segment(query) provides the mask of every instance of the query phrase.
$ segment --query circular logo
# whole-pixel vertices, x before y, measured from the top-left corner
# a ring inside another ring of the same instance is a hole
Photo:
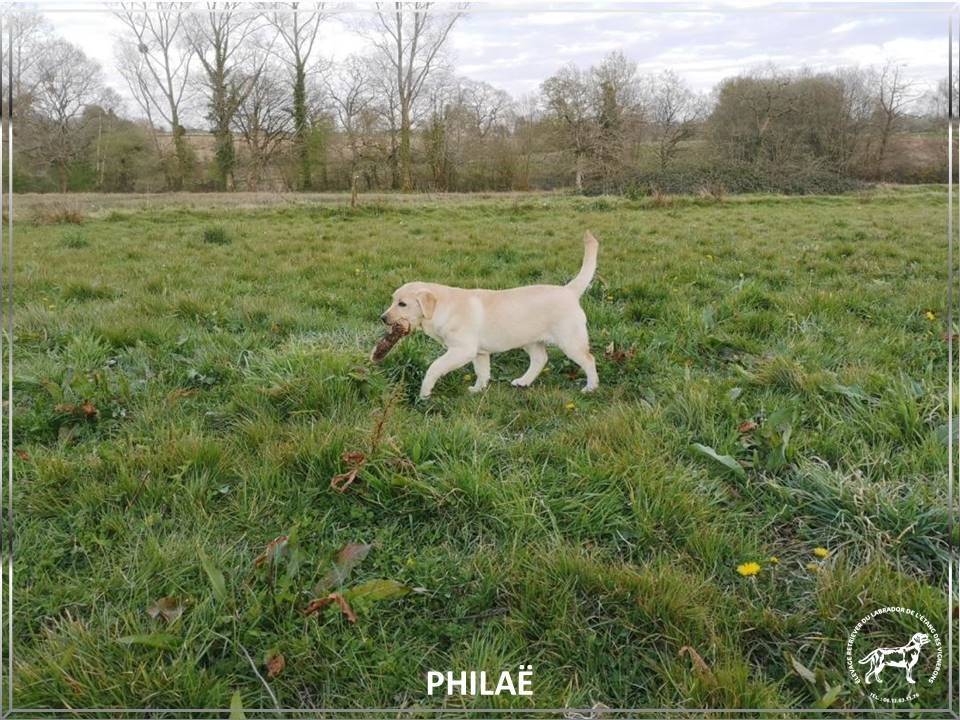
[[[900,607],[885,607],[875,610],[860,620],[848,637],[846,648],[846,660],[848,673],[855,683],[860,684],[874,700],[884,703],[903,703],[919,698],[919,687],[935,683],[941,669],[943,656],[942,642],[934,627],[926,617],[912,609]]]

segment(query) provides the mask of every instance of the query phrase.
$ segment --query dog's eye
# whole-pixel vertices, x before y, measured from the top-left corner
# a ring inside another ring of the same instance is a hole
[[[406,303],[401,301],[402,302],[398,302],[398,306],[401,307],[406,307]]]

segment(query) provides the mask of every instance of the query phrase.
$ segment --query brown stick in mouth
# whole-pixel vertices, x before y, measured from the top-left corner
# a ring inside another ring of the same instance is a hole
[[[391,325],[386,334],[378,341],[371,354],[370,358],[373,362],[377,363],[381,362],[394,346],[410,331],[409,326],[402,322],[398,322]]]

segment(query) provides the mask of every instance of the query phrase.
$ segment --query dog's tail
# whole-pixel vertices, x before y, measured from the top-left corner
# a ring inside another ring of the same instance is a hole
[[[881,654],[879,649],[873,651],[860,660],[859,659],[859,664],[863,664],[874,663],[880,658]]]
[[[599,244],[597,240],[588,230],[584,235],[584,255],[582,265],[580,270],[576,277],[569,282],[566,287],[574,291],[578,296],[582,296],[588,287],[593,277],[596,270]]]

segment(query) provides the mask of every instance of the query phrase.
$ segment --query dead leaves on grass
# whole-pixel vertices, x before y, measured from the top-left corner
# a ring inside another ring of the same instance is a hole
[[[399,397],[399,391],[394,391],[387,399],[377,416],[371,434],[369,452],[365,453],[361,451],[349,451],[342,454],[341,459],[348,469],[344,472],[335,475],[331,478],[330,487],[337,493],[344,493],[357,479],[370,458],[376,454],[382,443],[387,422],[391,411]]]
[[[616,350],[613,341],[605,347],[604,356],[606,359],[616,363],[621,364],[631,359],[635,356],[636,352],[635,348],[629,348],[625,350]]]
[[[336,587],[342,586],[348,579],[354,568],[362,562],[372,549],[372,545],[360,543],[347,543],[337,554],[329,571],[320,581],[315,588],[315,594],[320,594]]]
[[[170,596],[166,596],[159,599],[146,609],[147,614],[152,618],[156,619],[162,616],[168,623],[172,623],[182,615],[184,609],[180,602],[177,598]]]
[[[255,558],[253,563],[255,567],[259,567],[268,562],[273,562],[278,554],[286,545],[289,539],[287,535],[282,535],[269,542],[264,551],[260,555]]]
[[[360,472],[367,461],[366,455],[362,452],[356,451],[346,452],[341,456],[342,460],[349,468],[347,472],[334,475],[331,479],[330,486],[335,492],[344,493],[357,478]]]
[[[54,409],[57,413],[68,415],[88,420],[93,420],[98,417],[99,412],[95,405],[89,400],[85,400],[82,404],[66,403],[61,403],[56,405]]]
[[[752,420],[747,420],[740,423],[738,427],[738,432],[741,434],[746,434],[751,432],[757,428],[758,424]]]
[[[327,592],[335,588],[342,588],[355,567],[363,561],[372,549],[372,545],[361,543],[348,543],[336,555],[331,568],[315,587],[315,594],[324,596],[313,599],[302,611],[304,616],[309,617],[335,604],[349,623],[356,623],[357,617],[351,605],[353,600],[375,601],[390,600],[415,592],[424,592],[419,588],[414,588],[393,580],[385,579],[373,579],[356,585],[351,588]]]
[[[276,651],[271,651],[267,656],[265,664],[267,671],[267,679],[275,679],[285,668],[285,659],[283,655]]]
[[[338,604],[341,612],[350,623],[356,623],[357,617],[345,597],[341,593],[333,592],[322,598],[312,600],[303,611],[304,616],[308,617],[312,615],[334,603]]]

